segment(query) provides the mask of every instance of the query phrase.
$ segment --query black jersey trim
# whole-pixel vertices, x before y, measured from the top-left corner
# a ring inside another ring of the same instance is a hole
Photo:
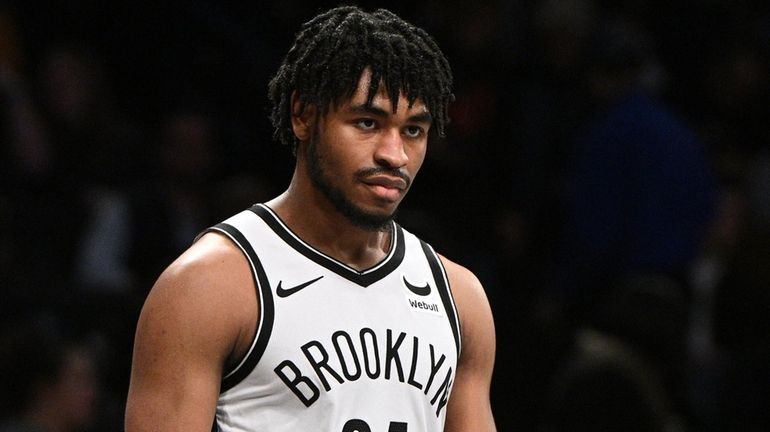
[[[243,380],[256,366],[264,353],[272,331],[274,320],[274,307],[272,293],[265,271],[257,255],[246,238],[237,228],[225,223],[220,223],[205,232],[217,232],[229,238],[235,245],[239,247],[249,262],[252,271],[252,275],[259,297],[260,314],[255,337],[249,350],[241,361],[230,371],[223,375],[220,392],[225,392]]]
[[[285,242],[294,249],[309,259],[344,278],[363,287],[367,287],[380,280],[396,269],[403,260],[405,252],[404,234],[401,227],[393,221],[392,226],[393,245],[389,253],[380,263],[366,270],[359,271],[331,257],[307,244],[289,228],[285,225],[278,215],[273,212],[270,208],[262,204],[257,204],[249,209],[264,220],[267,225]]]
[[[461,335],[462,335],[460,321],[458,315],[456,306],[451,291],[447,275],[444,267],[440,259],[430,245],[420,240],[421,245],[427,259],[436,284],[453,333],[457,350],[458,360],[460,356],[462,346]]]

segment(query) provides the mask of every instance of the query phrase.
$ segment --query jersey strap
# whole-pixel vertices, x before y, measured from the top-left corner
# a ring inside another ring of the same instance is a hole
[[[420,240],[421,245],[427,259],[436,284],[453,333],[458,359],[460,358],[461,348],[461,329],[456,307],[451,291],[445,269],[438,256],[429,244]]]
[[[257,255],[249,242],[238,229],[226,223],[221,223],[209,229],[206,232],[217,232],[229,238],[243,253],[247,259],[251,268],[253,278],[258,294],[258,302],[260,309],[256,335],[248,352],[236,367],[223,376],[220,392],[228,390],[244,379],[255,367],[264,353],[272,331],[274,320],[274,308],[272,291],[264,269]]]

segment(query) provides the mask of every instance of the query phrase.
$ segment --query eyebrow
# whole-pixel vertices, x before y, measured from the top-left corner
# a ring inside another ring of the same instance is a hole
[[[376,106],[363,104],[352,105],[346,109],[349,113],[356,114],[368,114],[380,117],[388,117],[391,113],[384,109]],[[432,123],[432,115],[428,112],[424,112],[407,117],[407,122],[418,123]]]

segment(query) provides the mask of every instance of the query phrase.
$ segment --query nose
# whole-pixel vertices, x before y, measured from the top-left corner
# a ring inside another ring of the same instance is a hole
[[[374,156],[377,164],[390,168],[400,168],[406,165],[409,159],[405,151],[404,140],[400,132],[396,127],[385,131],[377,145]]]

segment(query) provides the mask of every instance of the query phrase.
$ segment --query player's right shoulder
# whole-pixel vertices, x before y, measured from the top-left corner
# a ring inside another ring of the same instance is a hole
[[[224,291],[236,296],[238,288],[244,284],[248,285],[251,278],[247,261],[241,251],[232,241],[217,233],[211,232],[205,234],[194,243],[162,272],[152,291],[165,290],[179,291],[184,295],[197,294],[203,296],[220,294]]]
[[[198,276],[213,273],[225,272],[244,263],[243,256],[237,246],[230,240],[224,236],[215,232],[210,232],[203,235],[176,259],[161,276],[174,277],[183,277]]]
[[[257,304],[254,284],[248,262],[238,247],[225,237],[216,233],[206,233],[187,250],[178,257],[160,276],[147,297],[142,313],[142,320],[159,320],[171,326],[181,323],[188,331],[202,335],[214,331],[217,337],[237,335],[251,327]]]
[[[211,422],[223,371],[246,350],[256,327],[257,301],[253,281],[247,261],[238,248],[218,234],[206,234],[196,242],[162,273],[148,295],[137,323],[132,364],[132,375],[127,406],[127,425],[131,425],[133,430],[204,430],[199,425]],[[183,426],[192,423],[198,424],[194,429]]]

